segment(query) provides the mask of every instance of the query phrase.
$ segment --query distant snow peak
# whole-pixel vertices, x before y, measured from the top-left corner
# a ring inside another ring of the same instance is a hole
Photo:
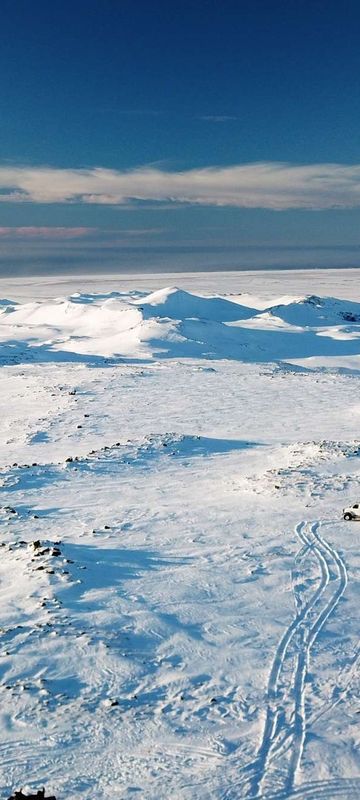
[[[155,292],[136,301],[135,304],[140,305],[146,318],[158,316],[179,320],[193,318],[209,320],[219,322],[229,322],[249,318],[254,315],[254,310],[220,297],[206,297],[193,294],[175,287],[169,287]]]
[[[68,361],[99,364],[103,359],[120,360],[133,363],[163,359],[194,358],[212,359],[219,358],[241,361],[270,362],[333,356],[360,356],[360,303],[312,295],[301,297],[281,296],[278,303],[262,309],[246,305],[218,295],[206,296],[186,291],[176,286],[170,286],[148,294],[140,291],[95,293],[76,292],[69,296],[17,304],[0,300],[0,358],[3,363],[19,363],[23,361]]]
[[[350,322],[360,322],[360,303],[331,297],[319,297],[315,295],[309,295],[288,304],[281,304],[272,306],[266,310],[273,315],[290,324],[305,327],[318,327],[324,325],[332,325],[341,324],[342,320]]]

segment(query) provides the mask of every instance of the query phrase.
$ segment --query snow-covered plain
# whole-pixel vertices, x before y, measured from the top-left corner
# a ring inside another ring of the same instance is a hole
[[[149,800],[323,799],[360,797],[359,596],[360,524],[342,522],[341,508],[360,499],[360,271],[318,272],[313,281],[316,291],[302,292],[310,274],[262,275],[176,276],[181,289],[165,289],[143,276],[123,281],[97,278],[58,294],[55,280],[0,281],[1,524],[0,777],[2,798],[23,786],[74,800],[140,797]]]

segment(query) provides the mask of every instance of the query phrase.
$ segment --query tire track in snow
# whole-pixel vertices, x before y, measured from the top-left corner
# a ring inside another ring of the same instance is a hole
[[[360,778],[340,778],[327,781],[314,781],[310,783],[304,784],[290,792],[280,791],[274,794],[273,792],[262,796],[263,800],[333,800],[335,797],[341,800],[358,800],[360,796]]]
[[[306,734],[306,721],[304,707],[305,684],[311,649],[328,618],[334,611],[345,591],[348,579],[346,567],[340,555],[318,532],[318,524],[315,524],[311,531],[319,547],[312,548],[321,556],[321,547],[331,559],[331,565],[336,565],[337,573],[335,580],[339,580],[339,585],[311,627],[303,632],[303,642],[298,656],[294,682],[295,709],[294,718],[294,727],[291,757],[286,785],[287,792],[292,791],[296,779],[296,775],[300,765]],[[282,752],[288,749],[290,745],[284,748],[285,740],[291,737],[290,731],[282,742]],[[283,753],[277,752],[277,757]]]
[[[296,665],[293,678],[294,706],[292,733],[293,734],[292,751],[286,785],[288,792],[292,789],[295,781],[295,777],[299,768],[304,747],[306,732],[305,693],[305,683],[308,670],[313,635],[322,615],[320,614],[309,628],[302,624],[300,632],[299,651],[296,660]],[[330,573],[328,564],[320,547],[315,545],[319,523],[317,522],[310,526],[310,533],[314,539],[310,539],[300,531],[300,538],[308,541],[308,553],[311,549],[317,558],[324,581],[324,592],[330,581]],[[317,606],[321,596],[320,594],[316,599],[315,605]]]
[[[310,552],[315,556],[319,569],[319,580],[316,590],[303,606],[301,594],[296,593],[293,573],[293,587],[297,614],[284,633],[277,647],[268,679],[266,715],[261,742],[255,759],[244,770],[247,774],[237,785],[243,789],[247,786],[246,797],[261,797],[265,781],[271,775],[270,766],[290,749],[291,753],[283,788],[284,794],[280,788],[277,795],[287,797],[292,795],[300,766],[305,743],[308,724],[305,708],[305,687],[311,651],[315,642],[328,619],[334,611],[345,591],[348,579],[345,563],[335,548],[320,535],[318,522],[313,523],[307,531],[305,522],[301,522],[294,528],[302,544],[295,558],[295,564],[300,564]],[[293,710],[290,724],[286,720],[286,709],[283,702],[284,691],[281,686],[284,669],[288,661],[290,644],[297,646],[298,652],[295,664],[286,680],[289,695],[293,695]],[[332,580],[338,581],[338,586],[324,606],[322,602],[322,596]],[[314,611],[318,612],[315,621],[310,621]],[[330,566],[336,573],[333,579],[330,573]]]
[[[245,797],[259,797],[259,793],[267,771],[267,764],[270,752],[280,736],[284,732],[281,717],[282,707],[274,705],[274,699],[277,695],[282,668],[284,664],[288,648],[306,613],[311,610],[318,594],[325,590],[329,579],[324,569],[322,576],[322,582],[316,593],[316,597],[301,609],[301,600],[295,591],[294,578],[296,570],[292,570],[292,578],[295,603],[297,614],[283,635],[276,650],[269,676],[267,688],[267,697],[268,703],[261,745],[258,749],[256,758],[248,763],[243,769],[244,777],[237,782],[237,788],[243,790],[247,785],[250,790],[245,792]],[[302,547],[295,556],[295,566],[301,562],[311,549],[311,542],[304,532],[307,523],[303,520],[295,527],[295,531],[302,543]],[[281,741],[281,749],[283,752],[284,744],[289,737],[289,733],[287,730]],[[228,793],[225,793],[224,800],[228,800]],[[229,798],[233,796],[230,789]]]
[[[250,783],[250,796],[258,797],[267,774],[268,762],[271,751],[281,732],[283,724],[281,720],[282,704],[282,695],[280,689],[281,677],[289,647],[294,637],[308,617],[309,614],[319,601],[329,582],[330,576],[326,561],[318,549],[313,547],[311,540],[305,532],[306,522],[303,521],[296,526],[295,530],[302,543],[302,547],[295,559],[300,560],[310,549],[314,551],[320,566],[320,583],[312,596],[304,605],[299,607],[296,615],[284,633],[277,647],[270,672],[267,688],[267,705],[265,723],[261,743],[258,750],[255,764],[256,772]],[[311,527],[311,532],[316,529],[317,523]],[[293,684],[296,679],[292,673]]]
[[[337,570],[337,575],[335,579],[339,581],[338,587],[333,593],[328,602],[320,613],[312,626],[304,632],[302,645],[297,660],[294,684],[295,705],[294,712],[294,734],[292,746],[292,751],[286,785],[286,789],[290,791],[294,786],[300,765],[306,737],[307,725],[305,710],[305,685],[311,650],[326,622],[337,606],[346,589],[348,579],[346,565],[337,551],[318,532],[319,524],[312,526],[311,532],[319,546],[313,548],[315,553],[323,558],[321,547],[326,552],[336,566]]]

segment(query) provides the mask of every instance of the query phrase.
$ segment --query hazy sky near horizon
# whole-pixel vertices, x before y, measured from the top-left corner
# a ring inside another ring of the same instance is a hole
[[[78,271],[180,270],[320,266],[360,266],[360,7],[357,0],[324,3],[313,0],[194,2],[127,0],[52,0],[2,0],[0,41],[0,274]]]

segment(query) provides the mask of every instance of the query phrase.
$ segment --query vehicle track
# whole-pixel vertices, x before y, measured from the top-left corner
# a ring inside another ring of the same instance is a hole
[[[284,791],[262,795],[261,800],[333,800],[333,798],[339,798],[339,800],[357,800],[360,796],[360,778],[353,778],[351,779],[338,779],[326,781],[317,781],[306,783],[290,792]]]
[[[267,691],[267,705],[266,716],[262,739],[257,755],[256,764],[256,772],[250,784],[250,796],[255,797],[259,795],[266,777],[269,757],[274,745],[281,733],[283,726],[282,718],[283,704],[283,695],[280,689],[280,681],[289,647],[295,635],[299,631],[313,609],[319,601],[329,582],[330,576],[326,561],[322,554],[312,545],[311,538],[305,533],[306,525],[305,521],[297,525],[295,530],[302,543],[302,547],[296,557],[296,562],[302,560],[312,548],[320,566],[320,582],[316,590],[309,600],[303,605],[297,602],[298,608],[297,614],[286,630],[276,650],[269,676]],[[296,683],[296,673],[292,682],[298,693],[294,713],[299,735],[303,728],[303,710],[301,706],[302,693]],[[314,523],[311,527],[310,532],[315,531],[318,523]],[[302,661],[298,665],[297,674],[302,670]],[[299,659],[301,655],[302,649],[300,648]]]
[[[346,567],[341,557],[334,548],[319,535],[317,527],[312,530],[314,537],[324,549],[336,565],[338,573],[336,577],[339,579],[339,585],[337,589],[333,594],[311,628],[307,631],[307,635],[303,643],[303,647],[298,656],[296,683],[304,688],[310,653],[312,647],[328,618],[332,614],[345,591],[347,584],[347,574]],[[298,720],[299,724],[303,723],[302,736],[302,746],[298,735],[300,731],[295,729],[295,733],[292,744],[293,749],[292,754],[287,781],[287,787],[289,791],[293,786],[295,781],[296,773],[300,765],[301,756],[306,733],[306,725],[310,724],[314,721],[313,717],[306,721],[304,714],[300,720]],[[277,758],[288,750],[290,746],[289,740],[291,736],[291,730],[283,738],[280,748],[277,749]],[[304,691],[298,695],[295,690],[295,698],[304,696]],[[357,661],[358,654],[355,654],[354,660]],[[306,650],[308,658],[304,658]],[[315,718],[322,715],[319,713]]]
[[[292,576],[296,615],[285,631],[276,649],[268,680],[266,714],[261,741],[255,759],[244,768],[238,787],[243,797],[251,798],[270,797],[265,790],[269,779],[282,783],[282,788],[277,790],[277,797],[296,797],[294,786],[297,782],[309,723],[306,717],[305,701],[306,691],[306,681],[312,648],[328,619],[332,615],[345,591],[348,579],[345,563],[335,548],[320,535],[318,521],[309,525],[304,521],[296,526],[295,531],[302,545],[295,558],[296,571],[293,570]],[[318,569],[317,587],[307,599],[294,583],[299,565],[310,558],[315,558]],[[337,586],[328,597],[328,586],[335,582]]]
[[[311,532],[318,545],[312,549],[321,560],[325,560],[320,548],[326,552],[335,563],[337,568],[337,578],[340,583],[311,627],[304,632],[302,644],[297,660],[294,683],[295,706],[294,713],[294,731],[292,749],[286,787],[289,791],[293,788],[300,765],[306,737],[307,724],[305,710],[305,682],[308,669],[311,650],[327,620],[334,611],[346,589],[348,579],[345,563],[338,553],[320,534],[317,525],[312,527]]]

